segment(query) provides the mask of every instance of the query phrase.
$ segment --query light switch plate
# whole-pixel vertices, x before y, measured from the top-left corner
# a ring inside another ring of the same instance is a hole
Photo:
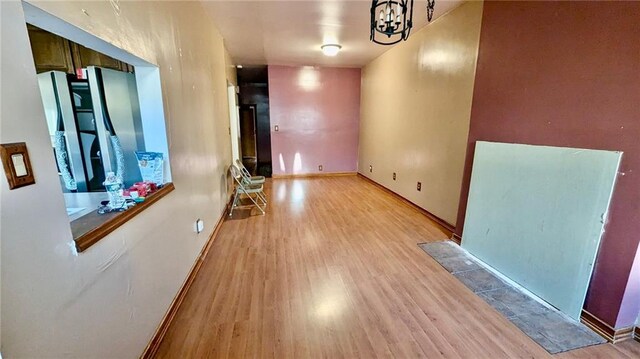
[[[28,153],[26,143],[22,142],[20,143],[14,143],[0,144],[0,156],[7,180],[10,190],[35,183],[35,180]]]

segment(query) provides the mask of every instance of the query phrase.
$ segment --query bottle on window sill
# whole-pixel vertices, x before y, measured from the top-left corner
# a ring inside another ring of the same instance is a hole
[[[109,202],[108,207],[112,210],[120,209],[125,207],[125,200],[123,196],[123,185],[120,179],[116,176],[114,172],[108,172],[105,180],[104,185],[108,194]]]

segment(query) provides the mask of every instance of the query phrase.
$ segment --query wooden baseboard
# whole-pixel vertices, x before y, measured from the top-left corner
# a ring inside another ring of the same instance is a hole
[[[634,338],[634,327],[629,327],[617,329],[612,327],[599,318],[587,311],[583,309],[580,318],[582,323],[590,328],[613,344]],[[637,333],[638,328],[636,328],[636,335]]]
[[[455,226],[454,226],[435,215],[430,212],[407,199],[401,195],[390,189],[361,174],[362,173],[356,173],[359,177],[368,181],[374,185],[387,192],[395,196],[404,202],[408,204],[413,207],[426,216],[441,227],[447,232],[447,236],[452,236],[455,229]]]
[[[639,342],[640,342],[640,327],[635,327],[634,332],[634,339]]]
[[[459,245],[461,245],[462,238],[458,235],[455,233],[453,233],[450,239]]]
[[[318,173],[296,174],[276,174],[272,175],[272,178],[277,179],[300,178],[304,178],[325,177],[348,176],[355,176],[358,172],[328,172],[326,173]]]
[[[219,232],[221,227],[229,212],[231,204],[232,198],[230,198],[210,237],[197,258],[190,271],[185,281],[174,299],[149,343],[140,357],[144,359],[155,357],[163,338],[183,301],[190,287],[193,283],[206,257],[211,246]]]

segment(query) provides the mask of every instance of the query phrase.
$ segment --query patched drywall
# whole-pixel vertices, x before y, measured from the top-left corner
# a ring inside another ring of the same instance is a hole
[[[397,45],[363,68],[362,77],[361,112],[359,148],[359,172],[399,194],[451,224],[455,226],[466,150],[466,140],[468,133],[483,2],[470,2],[462,5],[411,35],[407,41]],[[421,192],[417,191],[417,181],[422,183]],[[393,172],[397,173],[397,180],[393,180]]]
[[[231,156],[230,148],[226,74],[233,75],[225,63],[225,51],[222,38],[198,2],[36,2],[32,4],[160,68],[173,180],[177,189],[83,253],[77,254],[72,239],[46,125],[21,2],[1,2],[1,72],[2,100],[0,126],[0,143],[26,141],[37,184],[10,191],[4,178],[0,181],[1,205],[1,279],[2,354],[6,357],[103,357],[134,358],[141,354],[184,280],[222,212],[228,197],[226,175]],[[205,232],[197,236],[192,228],[197,217],[205,220]]]
[[[476,146],[462,243],[462,247],[481,260],[574,319],[579,321],[604,226],[621,156],[620,152],[477,141]]]

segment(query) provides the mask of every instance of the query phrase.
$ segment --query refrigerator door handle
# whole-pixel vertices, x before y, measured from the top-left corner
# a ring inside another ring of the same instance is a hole
[[[58,115],[58,122],[56,131],[54,135],[54,139],[56,158],[66,188],[73,191],[76,190],[82,192],[88,191],[80,146],[78,130],[73,109],[71,95],[68,82],[65,74],[57,71],[52,71],[51,77]]]

